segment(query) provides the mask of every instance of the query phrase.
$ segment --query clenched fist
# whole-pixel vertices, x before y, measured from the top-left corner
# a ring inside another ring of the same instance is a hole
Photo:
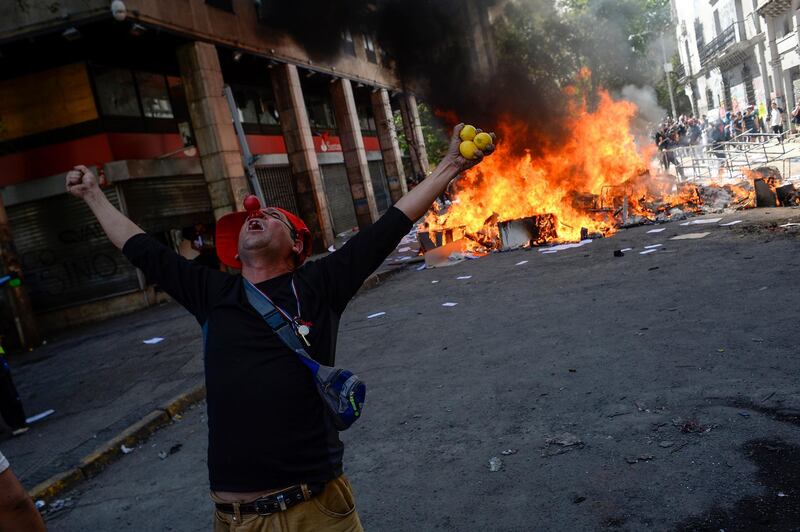
[[[99,191],[99,186],[96,178],[86,166],[80,165],[75,167],[66,174],[66,188],[68,192],[74,196],[86,200],[90,195]]]

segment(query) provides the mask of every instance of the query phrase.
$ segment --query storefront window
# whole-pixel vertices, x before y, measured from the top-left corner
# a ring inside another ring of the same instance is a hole
[[[342,33],[342,48],[345,53],[354,57],[356,56],[355,46],[351,32],[348,30],[344,30]]]
[[[136,72],[135,76],[138,85],[144,116],[151,118],[173,118],[173,114],[166,83],[166,79],[164,75],[141,72]]]
[[[312,128],[321,129],[336,129],[336,123],[332,106],[330,101],[322,96],[316,95],[307,95],[307,108],[309,117],[309,121]]]
[[[141,116],[139,105],[136,93],[134,78],[130,70],[114,68],[96,67],[94,71],[94,79],[97,92],[98,101],[102,114],[106,116],[135,117]]]
[[[368,61],[373,63],[377,63],[377,59],[375,47],[374,42],[372,38],[369,34],[364,33],[363,36],[365,50]]]
[[[361,131],[365,131],[374,132],[377,130],[372,109],[370,105],[366,104],[356,106]]]
[[[233,88],[234,99],[238,109],[240,121],[243,123],[258,124],[258,105],[257,96],[255,92],[249,89],[243,88]]]
[[[279,125],[279,117],[276,105],[271,91],[263,91],[259,91],[259,117],[262,125]]]

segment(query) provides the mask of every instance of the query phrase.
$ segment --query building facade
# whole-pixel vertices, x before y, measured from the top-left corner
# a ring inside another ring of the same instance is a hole
[[[789,112],[799,97],[796,87],[800,87],[800,65],[798,23],[800,16],[797,0],[672,0],[673,17],[676,22],[675,35],[681,64],[678,72],[679,82],[691,102],[695,114],[714,120],[723,117],[725,113],[743,110],[749,104],[754,104],[763,115],[773,99]]]
[[[261,3],[250,0],[124,0],[65,0],[51,5],[40,2],[4,2],[0,8],[0,218],[2,254],[6,271],[19,271],[24,279],[22,288],[4,292],[0,334],[32,338],[40,330],[51,330],[153,305],[160,296],[108,241],[87,207],[64,192],[64,174],[75,165],[86,164],[100,176],[103,189],[113,204],[162,242],[192,256],[191,241],[211,237],[216,218],[240,207],[243,197],[258,187],[268,201],[300,215],[310,225],[318,253],[331,246],[336,234],[370,224],[407,191],[404,167],[394,125],[395,110],[401,110],[413,171],[426,174],[429,168],[414,94],[404,91],[389,62],[371,35],[343,32],[339,49],[324,63],[311,60],[300,43],[263,25]],[[225,89],[229,88],[253,159],[255,175],[248,178]],[[25,309],[32,309],[36,326],[31,325]]]

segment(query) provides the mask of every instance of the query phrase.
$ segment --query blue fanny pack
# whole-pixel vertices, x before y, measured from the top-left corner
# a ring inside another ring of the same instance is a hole
[[[346,430],[361,416],[365,400],[366,386],[357,376],[348,370],[323,365],[312,359],[303,346],[298,336],[294,322],[290,319],[260,290],[244,278],[246,293],[249,302],[269,326],[288,347],[296,353],[302,363],[308,367],[314,378],[317,389],[336,429],[340,431]]]

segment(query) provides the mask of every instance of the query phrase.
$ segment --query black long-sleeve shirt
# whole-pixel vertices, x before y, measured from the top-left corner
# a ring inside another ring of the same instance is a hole
[[[208,464],[211,489],[217,491],[246,492],[280,488],[296,484],[326,482],[342,473],[343,446],[337,433],[328,420],[310,372],[266,324],[247,301],[242,277],[210,269],[184,259],[151,237],[141,234],[129,239],[122,249],[127,258],[195,317],[203,329],[209,431]],[[299,301],[301,320],[310,324],[310,355],[322,364],[333,365],[340,316],[365,279],[382,263],[413,225],[406,215],[393,206],[374,224],[355,235],[339,250],[322,259],[306,263],[295,271],[263,282],[256,285],[291,316],[296,316]],[[299,297],[293,294],[292,279]]]

